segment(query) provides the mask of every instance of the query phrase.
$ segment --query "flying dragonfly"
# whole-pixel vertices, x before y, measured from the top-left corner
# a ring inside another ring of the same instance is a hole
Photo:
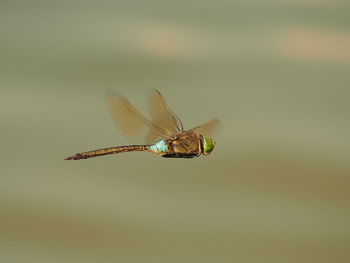
[[[113,94],[109,94],[107,98],[108,107],[112,115],[114,122],[124,136],[132,142],[136,139],[142,139],[142,144],[112,147],[90,151],[78,153],[70,157],[65,158],[65,160],[77,160],[112,154],[136,151],[145,151],[152,152],[166,158],[191,158],[210,154],[213,150],[215,146],[215,141],[210,136],[219,123],[219,119],[214,119],[204,124],[189,130],[184,130],[182,122],[178,117],[170,108],[159,91],[155,90],[152,97],[150,105],[150,110],[151,118],[147,119],[123,96]]]

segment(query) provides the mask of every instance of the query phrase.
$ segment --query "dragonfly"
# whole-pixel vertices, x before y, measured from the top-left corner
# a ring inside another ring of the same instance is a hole
[[[189,130],[184,130],[182,122],[176,114],[172,111],[159,91],[155,90],[151,98],[150,107],[150,114],[151,118],[147,118],[138,111],[136,107],[131,104],[128,99],[123,96],[114,94],[108,94],[107,99],[107,104],[112,116],[114,122],[124,136],[131,142],[141,139],[142,144],[110,147],[96,150],[78,153],[72,156],[65,158],[65,160],[80,160],[100,156],[127,152],[142,151],[152,152],[165,158],[190,158],[199,157],[201,154],[205,156],[210,154],[213,150],[215,146],[215,141],[210,136],[219,124],[219,120],[215,118],[204,124]]]

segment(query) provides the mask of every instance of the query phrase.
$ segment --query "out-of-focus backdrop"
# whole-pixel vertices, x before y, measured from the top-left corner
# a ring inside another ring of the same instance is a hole
[[[151,262],[350,262],[350,41],[349,0],[288,0],[178,1],[2,1],[0,5],[0,218],[0,262]],[[112,90],[126,96],[143,111],[147,113],[147,102],[153,88],[159,89],[188,129],[217,116],[222,124],[215,136],[217,147],[211,155],[190,160],[163,159],[149,153],[130,153],[79,161],[63,161],[63,158],[78,152],[128,143],[115,128],[105,105],[105,90]]]

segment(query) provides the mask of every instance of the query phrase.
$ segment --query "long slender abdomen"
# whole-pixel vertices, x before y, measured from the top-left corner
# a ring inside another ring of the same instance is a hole
[[[145,145],[131,145],[129,146],[120,146],[107,148],[91,151],[86,152],[78,153],[73,156],[65,158],[64,160],[77,160],[90,158],[100,156],[112,154],[127,152],[134,151],[145,151],[149,150],[149,146]]]

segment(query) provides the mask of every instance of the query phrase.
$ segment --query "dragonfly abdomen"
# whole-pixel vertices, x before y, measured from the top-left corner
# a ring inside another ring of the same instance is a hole
[[[155,153],[167,153],[169,149],[168,150],[168,146],[167,143],[163,140],[161,140],[159,141],[154,144],[149,146],[149,150]]]
[[[128,146],[120,146],[107,148],[96,150],[86,152],[78,153],[73,156],[65,158],[65,160],[77,160],[90,158],[100,156],[125,152],[138,151],[145,151],[149,150],[149,146],[145,145],[132,145]]]

